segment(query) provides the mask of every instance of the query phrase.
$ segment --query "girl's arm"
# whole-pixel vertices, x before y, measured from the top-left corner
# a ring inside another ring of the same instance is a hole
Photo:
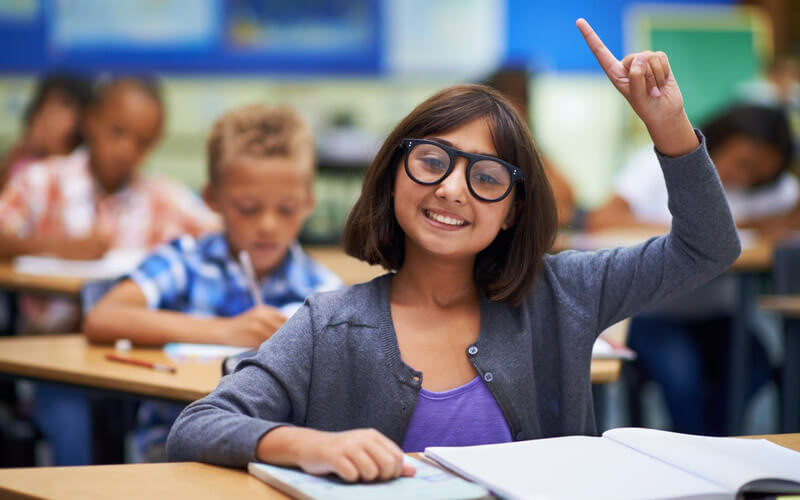
[[[670,67],[666,53],[646,51],[629,55],[621,61],[617,60],[587,22],[583,19],[579,19],[576,24],[599,63],[611,82],[628,101],[634,111],[643,121],[657,150],[663,155],[670,157],[677,157],[690,153],[700,145],[697,137],[685,112],[681,93]]]
[[[335,473],[347,481],[385,479],[414,473],[413,467],[403,464],[403,453],[395,443],[374,429],[358,429],[340,432],[326,432],[300,427],[306,420],[314,348],[310,307],[305,303],[270,340],[261,346],[256,356],[241,361],[233,374],[222,378],[218,387],[208,396],[189,405],[180,415],[171,428],[167,443],[167,456],[172,461],[199,461],[243,469],[251,461],[261,461],[278,465],[299,467],[308,473],[321,474]]]
[[[162,345],[169,342],[187,342],[234,345],[256,347],[269,337],[287,320],[276,308],[261,305],[232,318],[200,317],[178,312],[149,309],[145,295],[137,284],[130,280],[125,280],[117,285],[104,296],[89,313],[83,322],[83,332],[91,341],[109,343],[122,338],[129,339],[136,345]]]
[[[670,233],[635,246],[586,253],[566,252],[548,260],[545,270],[553,281],[558,282],[563,302],[573,304],[583,314],[596,319],[596,333],[626,317],[633,315],[662,301],[693,289],[725,271],[737,258],[741,249],[736,229],[719,179],[699,135],[692,128],[684,112],[681,94],[665,54],[646,52],[630,55],[618,62],[585,21],[581,19],[577,23],[589,46],[612,82],[644,122],[651,134],[662,169],[667,189],[672,222]]]

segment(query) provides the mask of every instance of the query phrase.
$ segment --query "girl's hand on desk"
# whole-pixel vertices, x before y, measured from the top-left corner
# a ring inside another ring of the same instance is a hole
[[[679,156],[690,152],[698,146],[699,142],[685,113],[682,95],[671,69],[666,53],[660,52],[645,51],[627,55],[621,62],[614,56],[587,22],[583,19],[579,19],[576,24],[600,65],[614,86],[627,100],[635,112],[645,124],[657,149],[663,154],[669,156]]]
[[[225,324],[222,334],[221,343],[240,346],[257,347],[264,341],[268,339],[284,324],[287,319],[278,309],[265,305],[258,305],[234,317],[222,320]]]
[[[392,441],[375,429],[361,429],[339,432],[329,432],[293,427],[281,427],[266,434],[258,444],[257,458],[277,464],[298,466],[307,473],[318,475],[335,474],[347,482],[387,480],[401,476],[411,477],[416,471],[412,465],[404,463],[402,450]]]

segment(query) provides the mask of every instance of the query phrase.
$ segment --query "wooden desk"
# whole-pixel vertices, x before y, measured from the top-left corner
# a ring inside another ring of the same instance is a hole
[[[244,471],[193,462],[169,463],[37,468],[0,469],[0,499],[26,499],[37,498],[87,500],[96,499],[138,500],[143,498],[180,499],[191,499],[196,500],[229,498],[240,500],[250,499],[273,500],[290,498]]]
[[[75,277],[49,276],[20,273],[14,269],[12,262],[8,260],[0,260],[0,289],[17,291],[72,296],[77,297],[85,280]],[[386,272],[379,266],[372,266],[346,255],[341,249],[331,246],[308,246],[303,249],[311,256],[341,277],[345,284],[350,285],[370,280]]]
[[[29,499],[33,497],[71,500],[75,499],[112,498],[121,500],[145,498],[190,498],[197,500],[225,498],[248,499],[287,499],[288,497],[242,470],[231,469],[193,462],[173,463],[65,467],[0,469],[0,499]],[[746,436],[750,438],[763,438],[800,452],[800,434],[788,435]]]
[[[158,348],[135,348],[130,353],[131,357],[156,362],[176,364],[178,373],[170,374],[131,365],[106,360],[105,355],[114,349],[109,346],[89,344],[80,334],[46,336],[32,336],[0,338],[0,373],[62,383],[84,387],[109,390],[143,396],[190,402],[205,396],[216,387],[221,377],[221,370],[219,361],[174,363]],[[618,378],[621,367],[620,360],[593,360],[591,370],[592,383],[611,383]]]
[[[387,272],[380,266],[372,266],[347,255],[339,247],[327,246],[308,246],[303,248],[307,254],[341,277],[346,285],[350,285],[368,281]]]
[[[164,373],[141,367],[106,360],[105,355],[113,351],[112,347],[89,344],[81,334],[9,337],[0,339],[0,373],[51,381],[92,388],[96,388],[151,397],[190,402],[205,396],[215,388],[221,377],[220,362],[188,362],[174,363],[159,349],[135,348],[130,353],[131,357],[156,362],[175,364],[179,367],[176,374]]]
[[[785,295],[783,296],[764,296],[759,301],[759,305],[763,309],[778,313],[783,316],[784,336],[784,359],[782,369],[782,400],[781,431],[792,432],[800,431],[800,295]]]
[[[585,233],[580,233],[569,231],[563,231],[559,233],[551,252],[556,253],[569,249],[584,250],[594,250],[634,245],[661,234],[650,231],[643,231],[639,229],[614,229]],[[756,237],[743,246],[742,253],[729,269],[738,272],[763,272],[771,270],[774,246],[770,241]]]
[[[71,296],[75,298],[79,296],[83,280],[79,278],[36,275],[26,274],[15,271],[11,262],[7,260],[0,260],[0,289],[6,290]]]

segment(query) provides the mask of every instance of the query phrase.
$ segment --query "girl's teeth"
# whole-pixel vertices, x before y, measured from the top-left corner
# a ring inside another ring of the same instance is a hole
[[[459,226],[464,224],[464,221],[459,220],[455,219],[428,211],[428,216],[432,219],[445,224]]]

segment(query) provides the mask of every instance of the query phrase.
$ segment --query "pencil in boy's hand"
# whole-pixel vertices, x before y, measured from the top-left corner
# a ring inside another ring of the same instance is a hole
[[[263,300],[260,293],[254,268],[248,252],[242,249],[239,253],[239,260],[246,276],[253,300],[256,306],[263,305]]]
[[[158,371],[169,373],[176,373],[176,367],[169,365],[136,359],[110,353],[105,355],[107,360],[131,364],[152,369]]]

